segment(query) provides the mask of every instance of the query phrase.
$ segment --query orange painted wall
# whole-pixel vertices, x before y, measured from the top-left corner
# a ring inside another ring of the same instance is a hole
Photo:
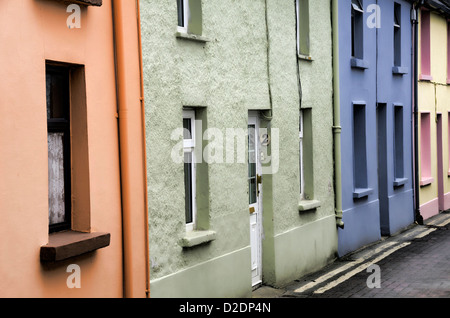
[[[42,0],[5,0],[0,3],[0,218],[0,297],[123,297],[123,264],[120,171],[116,93],[114,61],[112,10],[110,1],[103,1],[103,7],[81,7],[81,29],[69,29],[65,23],[70,13],[66,12],[67,4],[58,1]],[[91,230],[111,233],[111,245],[90,254],[55,265],[42,265],[39,258],[40,247],[48,243],[48,189],[45,60],[52,60],[85,65],[88,123],[90,201],[91,207]],[[69,275],[66,271],[68,264],[78,264],[81,268],[81,289],[69,289],[65,283]]]

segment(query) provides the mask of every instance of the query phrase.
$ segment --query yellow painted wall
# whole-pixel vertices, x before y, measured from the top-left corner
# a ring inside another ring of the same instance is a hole
[[[443,173],[442,177],[444,182],[444,193],[450,193],[450,179],[448,175],[449,168],[449,154],[448,125],[450,106],[450,88],[447,84],[447,22],[446,18],[432,12],[430,17],[431,49],[431,75],[433,79],[430,81],[419,80],[418,90],[419,106],[419,112],[430,112],[431,120],[431,148],[432,176],[434,180],[432,184],[420,188],[420,198],[421,210],[429,210],[424,213],[428,216],[432,213],[436,215],[439,211],[436,208],[437,204],[438,190],[437,147],[436,114],[441,112],[442,116],[443,156]],[[420,42],[419,43],[419,75],[420,71]],[[420,146],[420,132],[419,135],[419,152],[421,151]],[[422,36],[419,32],[419,42]],[[419,131],[421,129],[419,116]]]

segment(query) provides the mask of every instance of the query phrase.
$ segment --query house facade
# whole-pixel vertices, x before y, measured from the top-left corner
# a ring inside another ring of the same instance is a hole
[[[0,4],[0,33],[2,70],[0,136],[0,231],[6,238],[0,244],[0,296],[49,298],[148,297],[146,226],[144,148],[141,114],[138,37],[136,6],[126,1],[61,1],[7,0]]]
[[[151,297],[250,297],[253,289],[263,283],[277,287],[322,267],[335,258],[337,250],[336,216],[334,211],[332,109],[332,78],[330,5],[328,1],[301,1],[288,3],[273,0],[261,1],[174,1],[142,1],[140,5],[144,78],[149,222],[150,284]],[[299,24],[308,27],[307,32],[296,32]]]
[[[450,7],[448,2],[432,1],[427,1],[420,7],[419,22],[417,31],[418,35],[417,84],[417,100],[418,114],[417,119],[418,129],[417,133],[418,165],[418,189],[420,213],[424,220],[450,208],[449,151],[449,142],[450,122],[449,115],[450,107],[449,102],[450,98],[449,43],[449,27]]]
[[[339,196],[336,200],[337,210],[342,212],[344,226],[339,229],[339,254],[343,255],[367,244],[379,240],[382,235],[391,235],[414,222],[414,184],[412,162],[413,155],[412,140],[412,62],[411,55],[412,45],[411,36],[412,26],[410,18],[411,3],[407,1],[348,1],[335,1],[333,15],[337,22],[338,35],[335,35],[335,91],[340,91],[335,100],[335,127],[339,128],[338,135],[336,169],[341,177],[336,179]]]

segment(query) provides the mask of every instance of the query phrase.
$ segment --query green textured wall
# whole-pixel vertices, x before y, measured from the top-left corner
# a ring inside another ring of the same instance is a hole
[[[301,214],[298,210],[299,199],[298,132],[299,90],[297,68],[294,1],[260,0],[243,1],[225,0],[203,0],[203,36],[211,41],[205,43],[176,37],[177,14],[176,1],[158,0],[142,0],[141,11],[146,118],[146,136],[147,148],[151,297],[247,297],[251,295],[250,249],[247,171],[247,163],[210,164],[206,167],[209,194],[202,193],[209,211],[209,229],[216,232],[216,239],[210,243],[188,249],[181,248],[177,241],[185,235],[183,165],[172,162],[171,152],[177,141],[171,141],[171,132],[181,126],[182,106],[198,107],[207,118],[206,128],[236,128],[247,129],[248,109],[267,110],[273,108],[272,129],[280,129],[280,167],[278,173],[264,178],[264,198],[263,273],[265,282],[274,285],[281,285],[325,264],[334,254],[336,246],[334,215],[332,156],[331,39],[329,1],[311,1],[312,22],[322,18],[321,24],[312,27],[311,53],[315,62],[299,62],[303,87],[304,104],[312,107],[314,166],[314,191],[322,206],[315,211]],[[321,230],[317,231],[304,230],[306,226]],[[294,244],[298,239],[305,244]],[[266,4],[268,22],[266,26]]]

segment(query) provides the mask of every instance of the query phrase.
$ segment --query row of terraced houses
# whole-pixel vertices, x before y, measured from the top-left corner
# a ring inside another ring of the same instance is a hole
[[[442,0],[245,0],[241,1],[221,0],[4,0],[0,2],[0,112],[0,231],[5,237],[0,243],[0,297],[100,297],[125,298],[251,297],[252,291],[262,285],[279,287],[318,270],[353,251],[394,234],[450,208],[450,1]]]

